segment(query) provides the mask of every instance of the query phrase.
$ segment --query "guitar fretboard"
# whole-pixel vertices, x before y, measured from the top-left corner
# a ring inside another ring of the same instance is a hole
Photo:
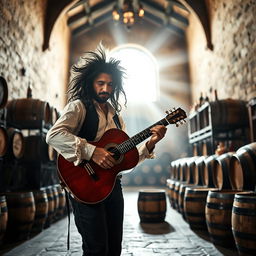
[[[162,125],[167,126],[169,123],[165,118],[157,122],[149,127],[145,129],[139,133],[130,138],[117,146],[116,147],[119,153],[124,154],[132,149],[137,145],[146,139],[150,137],[152,133],[151,133],[150,129],[155,126],[158,125]]]

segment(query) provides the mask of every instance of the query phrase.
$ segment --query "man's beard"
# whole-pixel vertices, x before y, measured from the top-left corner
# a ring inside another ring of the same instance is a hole
[[[94,93],[93,98],[99,103],[106,103],[108,100],[110,96],[110,94],[108,93],[100,93],[98,94]],[[105,95],[105,97],[100,97],[100,95]]]

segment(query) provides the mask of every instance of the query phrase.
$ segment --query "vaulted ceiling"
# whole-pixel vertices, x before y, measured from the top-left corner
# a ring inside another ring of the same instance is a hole
[[[73,36],[77,36],[82,34],[89,30],[94,29],[98,25],[108,21],[112,19],[112,12],[115,5],[122,7],[123,0],[80,0],[75,3],[67,12],[68,16],[68,24],[71,30]],[[155,24],[159,26],[163,26],[172,30],[182,35],[184,34],[184,31],[188,25],[188,19],[187,17],[189,13],[187,8],[178,1],[174,0],[140,0],[140,2],[143,6],[145,13],[144,19]],[[135,5],[139,1],[133,1]]]
[[[112,12],[115,5],[122,9],[124,0],[61,0],[63,1],[55,0],[47,1],[44,29],[44,37],[43,50],[46,50],[49,46],[49,40],[54,24],[61,13],[65,12],[68,16],[68,27],[69,25],[73,38],[93,29],[99,25],[112,20]],[[133,0],[134,5],[141,3],[145,11],[145,16],[142,18],[163,28],[167,28],[175,32],[180,35],[184,36],[186,28],[189,24],[188,20],[191,13],[197,17],[203,28],[207,42],[207,47],[212,50],[213,46],[211,40],[210,24],[209,23],[208,12],[205,0]]]

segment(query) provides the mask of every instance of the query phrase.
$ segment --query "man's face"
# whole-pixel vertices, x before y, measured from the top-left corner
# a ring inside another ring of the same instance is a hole
[[[94,93],[95,93],[94,98],[94,99],[100,103],[106,103],[113,91],[112,76],[106,73],[100,73],[95,79],[93,83]]]

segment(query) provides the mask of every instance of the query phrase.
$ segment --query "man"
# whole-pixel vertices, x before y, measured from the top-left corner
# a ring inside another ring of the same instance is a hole
[[[116,162],[112,153],[102,148],[94,146],[89,142],[98,141],[106,131],[112,128],[126,129],[122,118],[118,115],[121,110],[121,106],[118,101],[120,94],[123,94],[126,102],[125,93],[122,86],[122,82],[124,73],[119,61],[112,58],[107,62],[106,55],[103,49],[99,48],[97,52],[89,52],[86,57],[82,58],[84,64],[79,66],[73,66],[74,76],[70,83],[68,91],[69,95],[69,102],[64,109],[61,116],[47,134],[46,141],[60,154],[67,160],[73,163],[75,166],[80,164],[84,160],[91,160],[107,171],[111,171]],[[84,255],[113,256],[119,256],[121,253],[121,249],[123,226],[123,213],[124,205],[121,184],[121,178],[117,177],[113,190],[108,197],[99,203],[91,204],[82,203],[70,196],[73,209],[75,221],[78,230],[82,237]],[[166,130],[165,126],[158,125],[151,129],[152,135],[148,141],[138,148],[139,156],[139,161],[153,157],[153,150],[156,143],[164,137]]]

